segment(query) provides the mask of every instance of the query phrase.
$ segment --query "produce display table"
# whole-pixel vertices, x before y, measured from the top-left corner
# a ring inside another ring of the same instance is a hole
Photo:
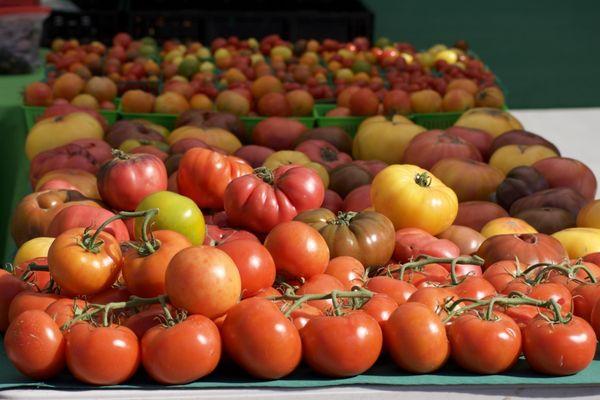
[[[406,395],[410,398],[427,398],[443,396],[448,399],[481,398],[491,395],[499,396],[561,398],[579,396],[600,395],[600,357],[587,369],[576,375],[568,377],[548,377],[532,373],[523,361],[508,374],[499,376],[475,376],[449,366],[436,375],[406,375],[388,363],[380,363],[365,375],[341,380],[331,380],[307,373],[303,368],[283,381],[259,382],[249,380],[246,375],[231,375],[220,372],[191,385],[185,391],[175,387],[169,390],[157,385],[150,385],[143,376],[139,376],[118,390],[82,390],[91,388],[77,383],[71,378],[66,378],[55,385],[32,383],[19,375],[2,355],[0,359],[0,380],[1,398],[131,398],[135,399],[170,398],[277,398],[337,398],[352,399],[373,398],[386,399]],[[574,157],[585,163],[600,177],[600,160],[595,153],[598,141],[596,127],[600,125],[600,109],[554,109],[518,111],[513,112],[528,130],[542,135],[555,143],[566,157]],[[23,166],[22,151],[24,129],[21,114],[4,112],[4,118],[1,122],[4,134],[10,136],[14,147],[3,146],[2,161],[7,165],[9,153],[13,164],[4,168],[4,176],[15,170],[14,164]],[[27,186],[25,170],[19,167],[20,173],[16,177],[17,189],[12,198],[17,198]],[[7,130],[5,121],[12,121],[11,130]],[[1,86],[0,92],[6,91],[6,86]],[[8,210],[3,206],[2,211],[8,215]],[[319,386],[334,386],[333,388],[319,388]],[[30,390],[26,387],[39,389]]]

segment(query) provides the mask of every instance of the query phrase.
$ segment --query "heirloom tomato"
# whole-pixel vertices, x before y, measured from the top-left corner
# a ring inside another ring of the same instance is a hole
[[[592,228],[570,228],[555,233],[551,236],[559,241],[566,250],[570,258],[576,259],[591,253],[600,252],[600,229]]]

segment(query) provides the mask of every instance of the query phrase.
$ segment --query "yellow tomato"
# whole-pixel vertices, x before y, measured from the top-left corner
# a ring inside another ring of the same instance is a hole
[[[311,161],[303,152],[288,150],[283,150],[271,154],[264,162],[263,166],[273,170],[283,165],[288,165],[292,164],[301,165],[314,170],[319,176],[323,182],[325,188],[329,187],[329,174],[323,165]]]
[[[204,129],[191,126],[182,126],[171,133],[167,139],[168,144],[172,145],[178,141],[187,138],[195,138],[201,140],[207,144],[225,150],[228,154],[232,154],[242,146],[241,142],[235,135],[230,132],[220,128],[210,128]]]
[[[13,263],[16,266],[26,261],[28,261],[38,257],[46,257],[48,253],[48,249],[53,242],[55,238],[49,237],[38,237],[29,240],[22,244],[17,251],[14,258]]]
[[[405,116],[398,114],[392,116],[391,121],[388,117],[381,115],[372,116],[367,118],[359,125],[358,130],[362,129],[371,123],[376,122],[387,122],[400,123],[413,124],[415,123]]]
[[[519,129],[523,129],[522,124],[513,116],[508,112],[494,108],[478,107],[466,111],[462,115],[455,123],[455,125],[475,129],[480,129],[486,131],[495,137],[500,135],[505,132]]]
[[[411,227],[420,228],[434,235],[441,233],[453,223],[458,211],[458,202],[456,194],[428,171],[413,165],[391,165],[377,174],[372,183],[371,190],[371,196],[372,204],[375,210],[387,216],[393,223],[396,229]]]
[[[559,240],[565,249],[571,259],[576,259],[595,252],[600,252],[600,229],[592,228],[570,228],[554,233],[552,236]]]
[[[580,211],[577,218],[577,226],[580,227],[600,228],[600,200],[594,200],[583,207]]]
[[[38,191],[42,186],[49,181],[53,180],[66,181],[75,187],[80,192],[87,197],[95,199],[99,199],[101,198],[98,192],[97,185],[97,180],[95,175],[83,170],[75,169],[58,169],[46,173],[39,179],[34,190]]]
[[[537,230],[522,219],[510,217],[500,217],[492,220],[486,223],[481,230],[482,235],[487,238],[498,235],[505,234],[514,234],[537,233]]]
[[[38,122],[32,127],[27,136],[25,146],[25,151],[28,159],[32,160],[38,153],[58,147],[79,139],[102,139],[104,134],[103,129],[99,122],[89,114],[84,112],[75,112],[67,115],[44,119]]]
[[[520,166],[530,166],[542,159],[559,156],[554,151],[545,146],[539,145],[508,145],[498,148],[492,155],[489,161],[489,164],[501,170],[506,174],[515,167]]]
[[[401,162],[404,152],[410,141],[418,134],[426,130],[424,127],[410,123],[401,122],[385,121],[374,121],[362,126],[358,130],[353,142],[353,158],[361,160],[380,160],[390,164],[397,164]]]

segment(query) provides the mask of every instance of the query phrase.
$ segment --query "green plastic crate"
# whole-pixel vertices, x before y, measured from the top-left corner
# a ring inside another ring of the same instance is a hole
[[[174,130],[176,120],[178,116],[173,114],[147,113],[131,113],[119,112],[120,118],[126,120],[139,119],[143,119],[151,122],[155,124],[160,125],[170,130]]]
[[[255,126],[260,122],[266,119],[268,117],[256,116],[257,117],[251,116],[241,116],[240,119],[244,125],[246,132],[249,137],[251,136]],[[293,117],[290,119],[295,119],[310,129],[314,127],[315,123],[315,117]]]
[[[35,106],[23,106],[22,107],[24,111],[25,120],[27,128],[29,131],[37,121],[37,118],[42,115],[45,111],[47,107]],[[98,113],[105,117],[109,125],[115,123],[118,118],[118,111],[100,110]]]
[[[318,127],[337,126],[345,130],[350,136],[354,137],[359,125],[367,118],[363,117],[352,116],[346,117],[330,117],[324,116],[327,112],[337,107],[336,104],[315,104],[314,109],[314,113]]]
[[[446,129],[454,125],[455,122],[459,119],[463,112],[440,112],[438,113],[431,113],[411,114],[409,117],[414,123],[430,130],[435,129]]]

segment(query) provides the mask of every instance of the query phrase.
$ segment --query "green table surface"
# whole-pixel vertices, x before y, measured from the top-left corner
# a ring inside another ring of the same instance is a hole
[[[130,381],[120,385],[100,387],[104,389],[150,389],[163,388],[184,389],[247,388],[309,388],[348,385],[418,386],[422,387],[448,385],[589,385],[600,384],[600,357],[597,356],[589,368],[575,375],[563,377],[551,377],[538,374],[531,371],[524,360],[519,360],[518,364],[508,373],[500,375],[476,375],[465,372],[451,363],[435,374],[414,375],[405,373],[400,370],[388,360],[382,359],[366,374],[344,379],[333,379],[317,375],[303,365],[291,375],[283,379],[269,381],[252,379],[237,367],[228,362],[223,362],[214,373],[200,380],[184,385],[161,386],[153,382],[141,369]],[[0,390],[22,388],[32,388],[66,390],[89,389],[93,387],[77,382],[67,371],[56,379],[46,382],[32,381],[19,374],[7,359],[3,349],[0,353]]]

